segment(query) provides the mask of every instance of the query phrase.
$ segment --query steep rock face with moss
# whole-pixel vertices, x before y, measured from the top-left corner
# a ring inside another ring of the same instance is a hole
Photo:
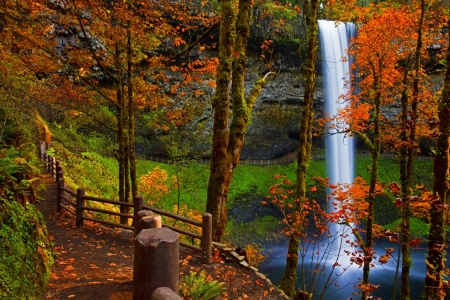
[[[267,66],[268,61],[261,57],[257,42],[253,41],[249,48],[245,79],[245,90],[247,94],[251,91],[256,81],[269,71],[277,73],[268,77],[260,95],[254,105],[251,116],[251,120],[247,128],[241,159],[273,159],[296,150],[298,146],[299,128],[304,89],[304,73],[302,69],[302,60],[297,51],[285,46],[278,45],[274,49],[270,69]],[[195,101],[201,104],[201,111],[180,130],[183,143],[191,146],[193,152],[200,156],[206,157],[210,155],[211,130],[213,122],[213,112],[210,102],[214,89],[206,86],[191,84],[204,92],[201,96],[195,96]],[[165,156],[165,138],[159,139],[157,135],[146,135],[147,142],[145,148],[148,155]],[[319,73],[316,78],[317,86],[314,104],[317,118],[322,116],[324,96],[322,88],[322,77]],[[180,77],[178,82],[170,82],[165,89],[169,95],[171,85],[183,81]],[[204,55],[214,55],[214,53],[205,53]],[[182,90],[188,94],[193,91]],[[138,148],[144,148],[141,143]],[[316,69],[321,70],[320,64]]]
[[[272,159],[296,150],[298,146],[299,128],[304,89],[304,74],[299,66],[293,66],[289,68],[282,68],[266,85],[258,99],[253,110],[252,121],[247,131],[245,144],[242,154],[242,159]],[[322,115],[323,97],[321,77],[318,77],[317,81],[318,87],[315,98],[315,105],[318,115]],[[250,68],[249,72],[246,79],[246,89],[248,91],[258,76],[256,68]],[[297,54],[297,61],[300,60]],[[257,65],[256,61],[253,65]]]

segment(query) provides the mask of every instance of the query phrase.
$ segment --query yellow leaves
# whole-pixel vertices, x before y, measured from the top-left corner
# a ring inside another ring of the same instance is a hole
[[[167,171],[158,166],[151,171],[141,176],[139,180],[139,191],[145,195],[144,199],[145,198],[150,205],[159,201],[163,195],[169,193],[169,187],[167,181],[169,177]]]

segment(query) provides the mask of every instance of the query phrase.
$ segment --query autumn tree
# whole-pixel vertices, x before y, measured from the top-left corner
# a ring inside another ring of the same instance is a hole
[[[240,155],[244,141],[244,134],[250,118],[251,109],[265,82],[265,78],[258,80],[246,99],[244,93],[244,79],[246,63],[246,50],[249,31],[252,1],[248,0],[239,1],[239,5],[236,7],[234,1],[226,0],[221,0],[219,44],[218,64],[216,74],[216,90],[211,100],[214,111],[213,140],[207,196],[206,211],[213,215],[213,241],[220,241],[223,236],[227,219],[226,206],[228,195],[228,188],[231,182],[234,170],[239,163]],[[230,102],[232,106],[232,111],[230,115]]]
[[[356,38],[349,52],[355,56],[355,63],[353,67],[357,72],[357,77],[353,84],[358,85],[358,93],[353,89],[346,95],[349,101],[349,108],[341,110],[341,116],[345,116],[349,125],[348,130],[362,138],[366,145],[370,149],[372,161],[370,168],[369,192],[366,200],[368,204],[366,229],[365,234],[366,238],[363,247],[365,256],[362,282],[360,286],[363,294],[363,300],[367,297],[366,288],[369,284],[369,274],[373,258],[372,246],[374,242],[374,208],[376,204],[379,158],[382,147],[382,141],[386,140],[388,129],[392,120],[382,114],[388,110],[382,108],[394,103],[395,98],[402,94],[402,82],[405,76],[409,79],[409,75],[404,73],[402,68],[397,67],[403,62],[414,57],[417,41],[416,23],[413,14],[402,9],[386,7],[377,7],[371,16],[363,21]],[[411,163],[416,149],[411,146]],[[340,126],[337,121],[333,126]],[[413,133],[409,138],[416,138]],[[409,258],[405,257],[405,262]]]
[[[412,214],[410,198],[412,194],[413,187],[412,184],[414,160],[417,152],[418,138],[421,126],[420,121],[424,119],[423,115],[419,117],[419,104],[424,105],[429,98],[420,91],[428,89],[419,86],[424,73],[422,68],[424,20],[425,12],[425,1],[423,0],[419,4],[414,3],[409,14],[416,19],[414,23],[417,30],[414,34],[410,34],[411,39],[416,41],[415,49],[403,57],[403,62],[402,66],[403,72],[403,89],[401,95],[401,109],[400,124],[401,124],[399,149],[400,155],[400,171],[401,193],[402,204],[401,209],[402,217],[400,243],[401,243],[402,262],[401,285],[401,299],[411,299],[409,277],[412,264],[411,255],[410,219]],[[420,14],[414,15],[414,11],[419,12]],[[396,288],[394,284],[394,298]],[[412,98],[410,91],[412,87]],[[427,111],[425,108],[422,112]]]
[[[311,154],[312,144],[312,127],[314,116],[314,110],[313,106],[315,90],[315,66],[317,46],[317,39],[318,25],[317,23],[319,4],[317,0],[305,0],[303,3],[303,13],[304,21],[307,27],[307,35],[306,39],[307,51],[307,59],[305,69],[306,73],[304,99],[300,126],[299,145],[297,156],[298,163],[297,168],[297,179],[295,192],[296,198],[293,209],[293,224],[301,223],[301,219],[302,206],[306,198],[306,175]],[[288,295],[292,295],[295,288],[297,266],[298,262],[299,240],[300,228],[296,228],[290,233],[286,268],[279,287]]]
[[[449,149],[450,127],[450,87],[450,38],[447,36],[446,47],[447,45],[446,62],[446,70],[444,84],[438,104],[438,119],[439,121],[437,142],[433,165],[434,181],[434,197],[431,208],[430,217],[430,228],[428,240],[428,252],[426,260],[425,295],[425,299],[444,299],[448,289],[448,284],[444,282],[445,270],[445,251],[446,245],[445,231],[444,208],[447,204],[447,200],[449,187],[448,177],[449,171]],[[447,14],[447,34],[450,29],[450,19]]]
[[[10,26],[9,31],[15,35],[11,42],[31,71],[38,75],[48,88],[40,96],[40,100],[59,105],[81,112],[83,116],[92,118],[116,133],[119,146],[118,157],[119,165],[119,201],[128,201],[131,192],[133,199],[137,192],[135,141],[135,111],[158,110],[167,106],[167,98],[159,83],[171,81],[163,70],[169,70],[188,73],[204,72],[204,65],[210,68],[211,64],[188,61],[179,69],[173,67],[170,57],[175,59],[178,52],[188,57],[193,47],[178,36],[193,29],[198,33],[202,30],[208,32],[216,20],[205,13],[192,14],[191,10],[186,9],[185,3],[168,3],[164,6],[152,7],[150,3],[136,3],[132,1],[116,2],[102,2],[86,0],[66,1],[24,1],[16,10],[26,8],[27,15],[32,22],[15,26]],[[163,40],[172,39],[173,45],[163,44]],[[187,49],[177,49],[180,44],[186,45]],[[175,51],[168,52],[166,47],[171,47]],[[202,24],[208,29],[199,29]]]

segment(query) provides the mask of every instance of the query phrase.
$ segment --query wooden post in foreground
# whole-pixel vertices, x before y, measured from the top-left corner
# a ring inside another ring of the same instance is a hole
[[[84,201],[85,191],[83,188],[79,188],[77,189],[76,206],[76,227],[78,227],[83,226],[84,210],[83,208],[85,200]]]
[[[202,224],[202,238],[201,242],[202,254],[202,259],[203,263],[207,264],[211,264],[212,262],[212,215],[209,213],[205,213],[204,215],[203,213]]]
[[[145,216],[141,218],[138,224],[139,232],[144,229],[158,228],[162,228],[162,223],[161,216],[157,215],[158,216]]]
[[[143,227],[141,221],[144,217],[151,217],[153,216],[153,212],[149,210],[141,210],[137,212],[136,217],[137,222],[135,224],[135,235],[137,235],[142,229],[146,229],[151,228],[153,227]],[[154,226],[153,228],[155,228]]]
[[[145,300],[149,299],[154,290],[160,287],[167,287],[174,291],[178,291],[179,283],[179,240],[178,233],[168,228],[163,228],[143,229],[135,239],[134,243],[135,251],[133,277],[133,300]]]
[[[173,291],[170,289],[166,287],[160,287],[156,289],[155,289],[153,293],[151,295],[151,300],[182,300],[182,298]]]

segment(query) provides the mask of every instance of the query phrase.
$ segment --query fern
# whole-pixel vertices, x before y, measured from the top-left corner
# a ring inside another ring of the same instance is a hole
[[[194,272],[181,278],[180,283],[179,293],[184,299],[201,300],[209,300],[224,294],[225,290],[223,282],[218,282],[217,280],[211,281],[205,276],[205,271],[203,270],[198,274]]]

